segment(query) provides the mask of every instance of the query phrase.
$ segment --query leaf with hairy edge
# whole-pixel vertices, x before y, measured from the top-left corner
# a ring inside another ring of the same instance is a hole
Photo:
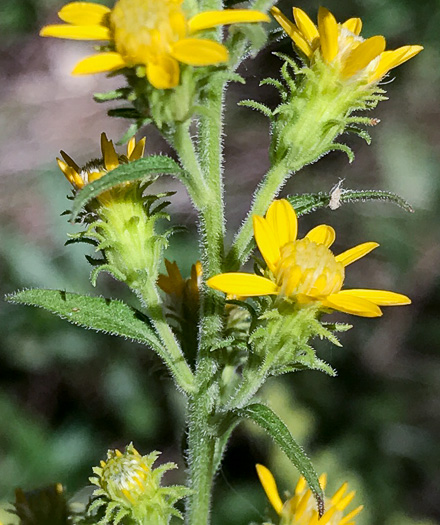
[[[187,175],[185,171],[170,157],[158,155],[152,155],[126,164],[122,164],[99,179],[86,185],[82,190],[80,190],[74,200],[71,214],[71,220],[74,221],[85,205],[91,200],[103,192],[123,183],[141,180],[153,180],[157,175],[164,174],[172,175],[183,181]]]
[[[149,323],[149,319],[139,311],[118,300],[108,299],[101,297],[95,297],[57,290],[37,289],[28,289],[6,296],[5,300],[11,303],[40,307],[78,326],[93,330],[123,337],[149,346],[162,357],[165,351],[161,343]]]
[[[319,483],[319,478],[310,460],[305,453],[303,449],[294,439],[284,422],[268,407],[261,404],[255,403],[241,409],[234,410],[235,414],[242,418],[250,419],[266,431],[280,447],[306,480],[316,499],[320,516],[324,515],[324,495]]]
[[[391,202],[408,212],[414,211],[410,204],[397,194],[391,192],[379,190],[354,190],[344,189],[337,185],[334,189],[329,192],[322,192],[311,194],[307,194],[288,196],[287,198],[295,210],[298,216],[307,214],[320,208],[329,207],[335,210],[343,204],[354,202],[379,201]]]

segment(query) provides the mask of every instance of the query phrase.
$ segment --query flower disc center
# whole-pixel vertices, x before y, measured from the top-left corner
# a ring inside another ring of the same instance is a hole
[[[114,39],[117,50],[128,64],[136,64],[154,62],[156,57],[170,52],[172,44],[179,40],[186,32],[186,20],[181,7],[182,0],[117,0],[111,14],[111,24],[114,34]]]
[[[293,298],[299,294],[318,299],[336,293],[341,289],[344,279],[344,266],[336,260],[334,255],[326,246],[312,242],[305,238],[288,243],[281,248],[280,258],[275,271],[275,277],[283,295]]]

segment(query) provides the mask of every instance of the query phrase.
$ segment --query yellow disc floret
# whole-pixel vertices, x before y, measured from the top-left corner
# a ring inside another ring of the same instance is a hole
[[[275,270],[275,278],[280,290],[280,294],[290,297],[305,296],[318,299],[340,291],[344,278],[344,267],[342,263],[338,262],[333,254],[325,245],[316,243],[304,238],[284,245],[280,250],[280,257]]]

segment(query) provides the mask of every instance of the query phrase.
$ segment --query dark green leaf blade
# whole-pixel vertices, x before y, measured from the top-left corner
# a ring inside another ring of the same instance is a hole
[[[380,190],[358,190],[344,189],[337,185],[334,189],[329,192],[321,192],[317,193],[293,195],[286,197],[295,210],[298,216],[307,214],[320,208],[329,207],[335,210],[343,204],[355,202],[378,201],[391,202],[408,212],[414,211],[410,204],[404,199],[398,195],[392,192]]]
[[[294,439],[284,422],[268,407],[259,403],[255,403],[234,411],[239,417],[249,419],[256,423],[267,432],[280,447],[306,480],[316,499],[320,516],[324,515],[324,495],[319,483],[318,476],[310,460],[307,456],[303,449]]]
[[[101,332],[119,336],[150,346],[161,355],[164,351],[161,343],[150,325],[147,317],[137,310],[118,300],[108,299],[101,297],[95,297],[57,290],[37,289],[26,289],[6,296],[5,300],[11,303],[40,307],[75,325]]]
[[[154,180],[157,175],[165,174],[172,175],[181,180],[186,179],[186,173],[174,160],[169,157],[160,155],[152,155],[126,164],[122,164],[99,179],[86,185],[83,189],[79,191],[74,200],[71,214],[71,220],[74,221],[79,213],[88,202],[99,195],[99,194],[123,183],[144,180]]]

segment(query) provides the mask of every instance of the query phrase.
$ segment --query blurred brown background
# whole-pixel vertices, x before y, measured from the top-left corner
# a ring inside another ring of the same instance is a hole
[[[423,43],[426,51],[391,74],[393,81],[387,87],[390,98],[371,113],[382,121],[371,132],[374,141],[370,147],[357,138],[343,137],[356,153],[356,161],[350,166],[342,153],[332,154],[294,177],[282,194],[328,190],[343,178],[345,188],[391,189],[410,201],[416,211],[413,215],[386,203],[350,204],[334,212],[325,209],[301,219],[300,232],[325,221],[338,231],[336,252],[368,240],[377,240],[382,247],[350,269],[346,285],[392,289],[409,295],[414,301],[411,307],[386,309],[383,318],[374,320],[350,318],[356,328],[342,336],[343,350],[319,343],[319,355],[338,369],[339,377],[329,378],[317,372],[304,372],[268,382],[265,393],[272,407],[286,420],[295,436],[309,452],[319,471],[329,472],[331,490],[348,478],[367,508],[356,522],[360,525],[431,525],[440,522],[440,438],[439,281],[440,235],[439,75],[440,4],[434,0],[421,3],[415,0],[372,0],[340,2],[329,0],[324,4],[341,20],[360,15],[364,22],[363,36],[385,34],[390,49],[406,44]],[[71,494],[85,484],[92,468],[111,446],[122,446],[132,440],[143,453],[160,448],[167,460],[178,461],[183,470],[180,446],[183,433],[184,406],[156,359],[142,347],[71,326],[42,311],[1,303],[0,376],[0,499],[10,502],[16,485],[28,490],[57,480],[65,484]],[[88,280],[89,269],[82,245],[62,246],[72,228],[60,214],[67,206],[68,184],[56,167],[55,156],[63,148],[80,164],[98,155],[101,130],[117,141],[127,129],[127,121],[106,117],[107,106],[94,103],[91,94],[120,86],[118,79],[69,76],[74,63],[91,51],[88,43],[38,38],[39,27],[56,20],[57,0],[2,0],[0,7],[0,286],[2,294],[24,287],[44,287],[127,298],[124,287],[103,276],[94,290]],[[226,182],[228,226],[232,235],[246,212],[254,189],[267,167],[268,126],[265,117],[235,104],[250,95],[273,106],[277,95],[270,87],[258,88],[260,78],[277,74],[279,63],[272,50],[291,51],[287,40],[267,48],[254,62],[247,62],[240,71],[248,80],[247,88],[231,86],[228,97]],[[292,489],[297,475],[284,457],[254,426],[238,428],[217,483],[213,523],[237,525],[263,521],[267,504],[255,479],[254,464],[260,461],[272,467],[282,489]],[[174,222],[186,224],[190,233],[174,237],[166,255],[188,271],[197,250],[193,213],[185,192],[175,181],[163,179],[161,186],[178,191],[171,208]],[[154,130],[147,129],[147,152],[167,151],[167,146]],[[297,4],[315,18],[319,3],[305,0]],[[280,2],[280,7],[288,14],[291,2]]]

